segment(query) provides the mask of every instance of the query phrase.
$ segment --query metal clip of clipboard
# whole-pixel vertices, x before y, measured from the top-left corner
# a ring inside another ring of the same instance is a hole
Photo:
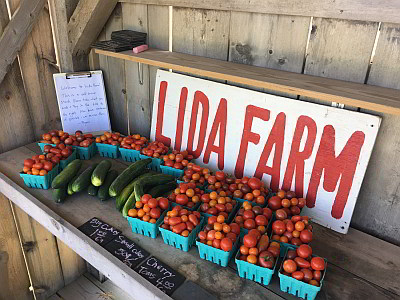
[[[70,79],[83,78],[91,77],[92,75],[93,74],[89,71],[90,72],[80,72],[66,73],[66,79]]]

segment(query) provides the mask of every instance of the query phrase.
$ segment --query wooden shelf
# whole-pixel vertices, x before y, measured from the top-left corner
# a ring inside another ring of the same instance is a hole
[[[128,223],[115,208],[115,202],[111,200],[103,202],[82,192],[68,197],[64,203],[60,204],[53,202],[51,190],[32,189],[25,186],[18,173],[24,159],[40,152],[39,148],[35,143],[0,154],[0,193],[2,193],[92,265],[98,269],[134,299],[170,299],[147,281],[77,229],[81,225],[93,217],[98,217],[109,224],[121,230],[124,235],[131,239],[141,247],[191,280],[201,287],[219,298],[233,297],[239,299],[247,298],[252,299],[264,298],[281,300],[298,298],[280,291],[278,275],[274,275],[271,283],[266,288],[252,281],[239,278],[234,269],[235,264],[232,260],[228,268],[223,268],[200,258],[195,246],[187,253],[164,244],[162,238],[153,239],[133,233]],[[371,299],[400,299],[397,271],[400,267],[400,248],[354,229],[351,228],[346,236],[314,224],[314,238],[312,242],[313,252],[328,259],[328,269],[322,289],[316,299],[347,299],[356,294]],[[113,169],[120,170],[124,169],[128,163],[111,159]],[[182,298],[183,289],[178,288],[171,297],[175,299],[187,299],[186,289]],[[96,155],[91,161],[83,161],[84,168],[103,159]]]
[[[240,64],[197,56],[154,49],[149,50],[138,54],[134,54],[130,51],[126,51],[117,53],[103,50],[95,49],[95,53],[126,60],[174,70],[212,78],[222,80],[288,93],[315,98],[330,102],[335,102],[388,114],[400,115],[400,91],[393,89],[313,76]]]

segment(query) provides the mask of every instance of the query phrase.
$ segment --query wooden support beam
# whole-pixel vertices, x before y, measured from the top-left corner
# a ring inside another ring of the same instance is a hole
[[[118,0],[93,0],[91,1],[80,1],[77,6],[68,24],[68,33],[70,44],[70,49],[73,56],[77,56],[88,53],[91,43],[96,40],[102,29],[118,2]]]
[[[0,40],[0,51],[1,55],[0,64],[0,83],[2,82],[10,67],[16,58],[18,53],[24,44],[26,39],[29,35],[39,15],[43,8],[46,1],[44,0],[24,0],[8,24],[3,33]]]
[[[301,16],[307,16],[353,20],[372,21],[381,22],[400,23],[400,1],[392,0],[382,0],[378,2],[374,0],[351,1],[345,0],[295,0],[232,0],[226,1],[204,0],[120,0],[120,2],[125,2],[137,4],[144,4],[161,5],[202,9],[250,12],[273,14]]]

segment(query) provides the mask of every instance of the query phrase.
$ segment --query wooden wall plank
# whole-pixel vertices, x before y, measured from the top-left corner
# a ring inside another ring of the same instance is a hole
[[[229,61],[292,72],[301,73],[305,57],[306,48],[310,21],[310,17],[303,17],[276,15],[253,13],[231,12],[230,30]],[[292,98],[297,98],[297,94],[289,94],[266,89],[244,86],[247,88],[267,92],[273,94],[285,96]]]
[[[151,117],[151,111],[149,99],[149,66],[142,64],[141,69],[139,74],[139,64],[134,62],[125,61],[126,90],[126,94],[128,105],[128,115],[129,129],[131,134],[139,133],[140,134],[148,137],[150,135]],[[131,30],[148,33],[147,5],[122,3],[123,29]]]
[[[305,74],[342,80],[363,83],[365,79],[378,27],[378,23],[372,22],[348,21],[316,18],[313,21],[305,67],[304,72]],[[317,99],[302,97],[301,99],[322,104],[331,105],[331,102],[321,101]]]
[[[33,300],[33,295],[29,290],[30,283],[21,247],[10,204],[10,202],[4,195],[0,193],[0,271],[0,299],[3,300],[15,299],[22,300]]]
[[[0,86],[0,127],[3,133],[0,137],[0,153],[4,152],[33,141],[34,139],[34,135],[25,92],[21,74],[18,63],[18,61],[14,61],[9,71]],[[9,18],[5,1],[0,1],[0,37],[9,21]]]
[[[398,158],[399,154],[400,136],[400,117],[391,115],[378,113],[383,118],[376,142],[356,205],[352,221],[352,226],[396,244],[400,246],[400,229],[399,225],[400,213],[400,162]],[[375,85],[392,88],[400,89],[400,75],[398,63],[400,59],[400,25],[383,23],[371,69],[367,83],[371,85]],[[362,109],[362,112],[377,114],[377,113]]]
[[[355,1],[339,0],[334,1],[330,0],[299,0],[295,1],[289,0],[234,0],[226,1],[204,0],[120,0],[120,2],[177,6],[190,8],[234,11],[253,12],[273,14],[279,14],[301,16],[309,16],[355,20],[391,22],[400,23],[400,2],[391,0],[381,0],[377,6],[376,1],[372,0]]]
[[[69,284],[85,273],[87,269],[85,260],[84,260],[64,243],[57,238],[57,243],[58,249],[62,270],[65,285]]]
[[[21,240],[24,250],[33,285],[35,289],[36,298],[39,300],[45,300],[64,286],[64,281],[55,237],[47,230],[18,207],[14,205],[14,210],[18,226],[21,236]]]
[[[62,299],[87,300],[110,299],[107,295],[88,279],[84,276],[82,276],[70,284],[59,291],[57,293]]]
[[[36,139],[40,139],[40,135],[52,129],[61,129],[61,125],[57,100],[53,80],[53,74],[59,72],[56,59],[50,19],[48,8],[46,6],[40,14],[36,23],[31,33],[27,38],[25,43],[18,55],[26,93],[29,108],[32,118],[33,127]],[[11,12],[13,12],[17,9],[21,1],[19,0],[9,0]]]
[[[126,100],[125,79],[126,81],[125,72],[125,62],[115,58],[108,57],[107,60],[108,68],[104,71],[108,72],[105,78],[108,105],[112,129],[123,134],[127,134],[127,117]],[[122,13],[122,8],[121,3],[118,3],[114,10],[105,27],[106,40],[110,40],[112,31],[118,30],[122,30],[123,26]],[[101,66],[104,64],[100,61]]]

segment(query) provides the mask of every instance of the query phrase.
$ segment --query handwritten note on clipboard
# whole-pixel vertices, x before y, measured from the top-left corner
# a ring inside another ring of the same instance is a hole
[[[102,71],[89,71],[91,72],[74,73],[70,74],[66,73],[53,74],[63,130],[69,133],[75,133],[76,130],[80,130],[85,133],[91,133],[98,134],[111,130],[110,122],[107,103],[103,79]]]

